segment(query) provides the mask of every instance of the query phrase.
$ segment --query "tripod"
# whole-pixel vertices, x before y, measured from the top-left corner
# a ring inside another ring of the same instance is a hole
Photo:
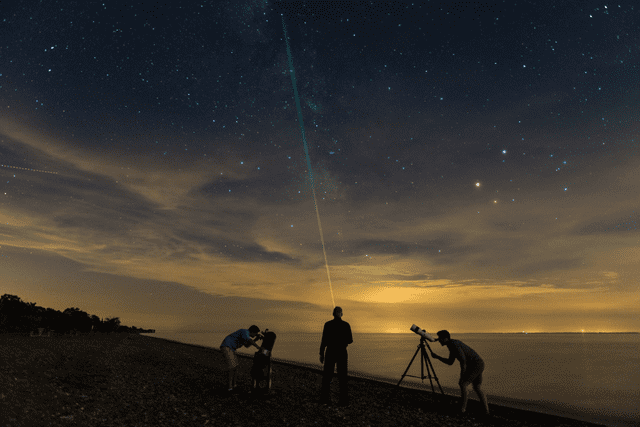
[[[421,338],[420,343],[410,362],[397,385],[399,387],[403,379],[407,376],[421,379],[424,384],[424,378],[429,378],[431,384],[432,392],[436,393],[435,391],[432,379],[435,379],[438,386],[442,394],[445,395],[436,375],[432,364],[427,352],[426,353],[425,343],[431,353],[431,348],[424,338]],[[406,375],[410,367],[418,353],[421,352],[421,377],[410,375]],[[427,376],[424,375],[424,369],[425,365],[427,369]],[[430,374],[433,373],[433,376]]]

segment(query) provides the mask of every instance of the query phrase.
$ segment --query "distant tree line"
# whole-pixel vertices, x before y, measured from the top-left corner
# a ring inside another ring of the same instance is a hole
[[[126,332],[131,333],[154,332],[156,331],[121,325],[120,319],[116,317],[102,319],[95,315],[91,315],[77,308],[68,308],[61,312],[57,310],[38,306],[34,303],[25,302],[15,295],[4,294],[0,299],[0,332],[14,332],[27,333],[35,331],[39,328],[61,334],[67,333],[112,332]]]

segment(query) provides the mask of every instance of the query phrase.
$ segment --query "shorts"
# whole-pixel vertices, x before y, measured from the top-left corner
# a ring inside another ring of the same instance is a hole
[[[238,362],[237,357],[234,351],[230,348],[225,346],[226,347],[221,347],[221,350],[227,362],[228,369],[230,370],[235,368],[238,366]]]
[[[467,370],[464,375],[461,375],[460,382],[467,383],[471,383],[476,386],[481,385],[483,380],[482,376],[485,366],[484,361],[479,361],[481,362],[474,363],[468,366]]]

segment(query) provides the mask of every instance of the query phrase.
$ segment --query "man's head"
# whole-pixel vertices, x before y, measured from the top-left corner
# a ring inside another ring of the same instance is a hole
[[[255,326],[257,325],[252,325],[249,329],[250,336],[253,338],[258,335],[258,334],[260,331],[259,327]]]
[[[447,343],[450,339],[450,333],[446,330],[442,330],[437,332],[438,340],[442,346],[446,345]]]
[[[337,306],[336,306],[333,311],[333,316],[336,318],[341,318],[343,314],[342,308]]]

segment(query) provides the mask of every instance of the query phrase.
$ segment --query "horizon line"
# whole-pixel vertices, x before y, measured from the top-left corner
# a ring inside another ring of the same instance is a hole
[[[640,334],[640,331],[547,331],[537,331],[533,332],[525,331],[511,331],[507,332],[455,332],[455,334],[536,334]],[[229,331],[205,330],[173,330],[169,329],[165,330],[160,330],[156,329],[156,332],[189,333],[226,333]],[[387,334],[400,335],[400,334],[415,335],[411,331],[405,332],[365,332],[353,331],[353,333],[366,334]],[[320,334],[323,332],[311,332],[303,330],[285,330],[282,332],[293,333],[312,333]]]

